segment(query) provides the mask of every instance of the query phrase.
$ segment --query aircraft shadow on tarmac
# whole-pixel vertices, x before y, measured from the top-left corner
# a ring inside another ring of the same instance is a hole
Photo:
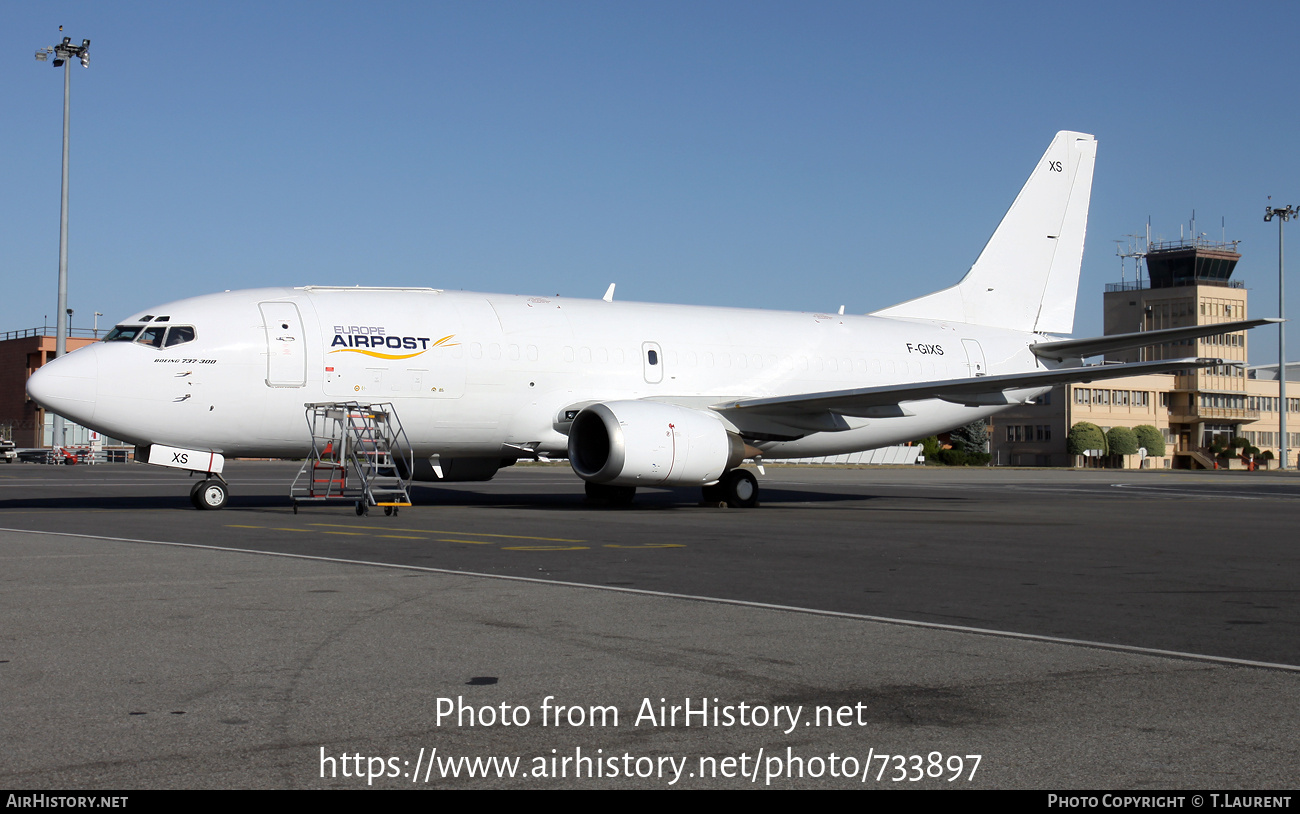
[[[420,486],[412,488],[413,508],[446,506],[507,508],[541,510],[571,510],[588,505],[584,494],[577,487],[571,492],[492,491],[488,492]],[[54,497],[23,497],[0,501],[0,512],[8,510],[150,510],[169,509],[195,511],[186,494],[160,493],[151,495],[112,496],[100,495],[66,495]],[[794,508],[809,504],[850,504],[878,500],[884,496],[860,493],[807,491],[769,488],[762,491],[759,509]],[[613,511],[662,510],[685,510],[702,508],[696,489],[650,489],[639,492],[633,504],[626,507],[590,506],[594,510]],[[226,510],[291,510],[292,504],[284,493],[239,494],[235,482]],[[892,502],[917,500],[950,504],[966,500],[959,497],[893,497]],[[336,508],[350,507],[352,501],[335,500],[325,503],[304,503],[300,510],[309,511],[325,506]],[[381,508],[371,507],[370,513],[383,513]]]

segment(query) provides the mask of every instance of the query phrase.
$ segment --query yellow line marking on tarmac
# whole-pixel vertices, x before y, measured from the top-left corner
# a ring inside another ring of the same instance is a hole
[[[437,539],[438,542],[471,544],[478,545],[491,545],[496,544],[491,541],[463,540],[447,539]]]
[[[382,534],[377,536],[383,538],[410,539],[421,540],[429,539],[424,537],[409,536],[405,535],[400,535]]]
[[[555,538],[519,535],[468,532],[455,530],[420,529],[398,528],[391,531],[403,531],[427,534],[449,533],[454,534],[463,534],[468,536],[531,540],[562,543],[582,543],[588,541],[577,539]],[[314,526],[329,527],[355,528],[355,526],[344,524],[335,524],[315,523],[310,525]]]
[[[646,549],[669,548],[677,548],[686,547],[685,544],[679,544],[662,543],[658,544],[627,545],[619,544],[606,544],[602,547],[624,549]]]
[[[588,550],[589,546],[514,546],[510,547],[503,547],[503,550],[518,551],[560,551],[583,550]]]

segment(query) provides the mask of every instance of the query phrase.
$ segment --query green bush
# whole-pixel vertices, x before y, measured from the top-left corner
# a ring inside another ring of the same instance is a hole
[[[1133,429],[1139,446],[1146,448],[1149,457],[1161,457],[1166,455],[1166,444],[1163,436],[1157,428],[1151,425],[1139,425]]]
[[[915,444],[922,447],[922,453],[927,462],[934,460],[941,449],[941,445],[937,436],[930,436],[915,442]]]
[[[1067,453],[1071,455],[1084,455],[1086,450],[1100,450],[1104,455],[1107,449],[1105,436],[1099,426],[1088,422],[1079,422],[1071,427],[1067,437]]]
[[[968,453],[954,448],[941,450],[936,455],[935,460],[940,464],[948,466],[980,466],[987,465],[991,459],[991,454],[980,451]]]
[[[1112,428],[1107,434],[1107,442],[1110,454],[1122,456],[1136,454],[1139,446],[1135,433],[1129,428],[1120,426]]]

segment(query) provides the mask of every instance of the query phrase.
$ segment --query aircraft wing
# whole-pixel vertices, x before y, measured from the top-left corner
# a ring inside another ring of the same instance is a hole
[[[1211,358],[1185,358],[1126,364],[1102,364],[1013,374],[921,382],[775,397],[744,399],[712,405],[714,410],[723,413],[763,415],[775,418],[794,417],[811,418],[820,414],[861,417],[885,417],[909,414],[900,405],[904,402],[935,399],[971,406],[987,406],[1023,403],[1024,399],[1007,392],[1032,389],[1064,383],[1079,383],[1223,364],[1223,360]]]
[[[1217,334],[1241,331],[1267,324],[1279,323],[1284,321],[1278,318],[1261,318],[1213,324],[1206,324],[1104,336],[1043,342],[1030,346],[1030,350],[1038,357],[1060,361],[1069,358],[1082,358],[1109,352],[1156,345]]]

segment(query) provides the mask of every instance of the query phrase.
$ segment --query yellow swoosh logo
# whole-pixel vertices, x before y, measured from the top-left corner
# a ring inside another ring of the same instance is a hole
[[[426,351],[420,351],[416,353],[404,355],[398,355],[386,354],[370,351],[352,348],[344,348],[331,351],[328,353],[351,352],[358,353],[376,358],[390,360],[399,360],[412,358],[421,355]]]

